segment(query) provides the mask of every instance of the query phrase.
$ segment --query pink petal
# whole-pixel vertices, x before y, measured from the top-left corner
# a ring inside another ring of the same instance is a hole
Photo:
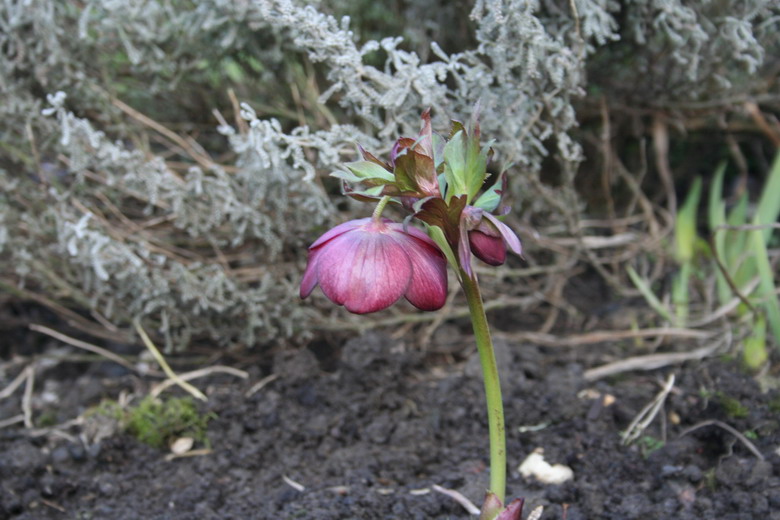
[[[330,240],[349,231],[359,228],[367,222],[371,220],[371,218],[362,218],[364,219],[351,220],[338,225],[328,231],[319,237],[308,249],[311,250],[319,247]]]
[[[395,240],[386,234],[371,230],[357,229],[332,239],[322,247],[322,252],[317,261],[319,282],[324,294],[335,303],[344,305],[348,311],[359,314],[374,312],[390,306],[406,292],[412,278],[412,267],[408,256]]]
[[[318,257],[321,251],[320,249],[312,249],[309,253],[307,266],[302,279],[299,293],[302,300],[309,296],[317,284],[318,282],[318,275],[317,271]]]
[[[396,231],[409,235],[418,240],[423,242],[438,251],[438,247],[434,241],[423,231],[413,226],[408,225],[405,230],[403,224],[399,223],[388,223],[388,227]]]
[[[485,212],[484,217],[488,219],[496,228],[500,234],[507,248],[517,255],[522,257],[522,245],[520,240],[511,228],[499,220],[494,216]]]
[[[437,247],[428,244],[406,234],[404,239],[407,243],[405,250],[411,262],[412,268],[412,280],[405,295],[408,301],[421,310],[430,311],[439,309],[444,305],[447,295],[447,283],[446,260]]]

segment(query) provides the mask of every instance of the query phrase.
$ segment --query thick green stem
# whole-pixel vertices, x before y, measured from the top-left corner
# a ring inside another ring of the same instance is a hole
[[[461,281],[467,300],[483,373],[488,414],[490,447],[490,491],[496,495],[503,503],[505,497],[506,477],[506,445],[503,406],[498,371],[492,341],[479,287],[476,277],[471,277],[461,270]]]

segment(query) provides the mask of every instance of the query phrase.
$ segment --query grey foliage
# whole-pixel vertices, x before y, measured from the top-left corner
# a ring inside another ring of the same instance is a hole
[[[386,152],[398,134],[415,134],[422,110],[433,106],[436,128],[447,128],[446,117],[467,118],[479,100],[483,135],[496,139],[498,166],[514,164],[512,189],[527,215],[542,215],[551,226],[572,226],[572,221],[549,204],[557,196],[574,211],[582,207],[572,181],[584,151],[573,133],[578,124],[576,105],[590,82],[626,97],[649,90],[652,102],[697,100],[765,89],[767,61],[777,60],[780,8],[772,0],[729,1],[477,0],[468,12],[451,12],[441,19],[462,19],[471,32],[460,47],[446,51],[434,40],[424,53],[411,49],[400,35],[358,41],[348,18],[333,15],[343,2],[298,3],[292,0],[86,0],[7,0],[0,5],[0,183],[0,277],[6,285],[38,293],[121,326],[140,316],[172,347],[185,345],[193,337],[252,344],[306,336],[331,312],[298,302],[296,287],[307,244],[319,230],[339,219],[326,174],[354,157],[355,142],[378,153]],[[185,100],[204,90],[217,101],[234,75],[245,93],[233,123],[209,120],[208,130]],[[305,66],[313,67],[307,77],[322,83],[314,98],[279,108],[280,97],[261,110],[265,98],[289,89],[279,72]],[[203,130],[207,142],[173,138],[118,104],[123,100],[148,117],[175,120],[187,131]],[[543,161],[554,156],[565,175],[556,195],[540,181]],[[291,123],[302,106],[322,116]],[[656,78],[645,88],[636,87],[642,77]],[[424,10],[412,5],[409,15],[418,18]],[[425,32],[418,23],[409,31],[419,36]]]

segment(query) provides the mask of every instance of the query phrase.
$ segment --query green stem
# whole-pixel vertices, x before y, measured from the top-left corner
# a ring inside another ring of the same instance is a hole
[[[381,218],[381,215],[385,207],[392,197],[389,196],[383,196],[378,203],[372,215],[372,219],[376,222],[379,222]]]
[[[461,281],[467,300],[483,373],[488,414],[490,447],[490,490],[503,502],[505,498],[506,476],[506,445],[503,406],[497,365],[488,324],[478,283],[475,276],[471,277],[461,270]]]

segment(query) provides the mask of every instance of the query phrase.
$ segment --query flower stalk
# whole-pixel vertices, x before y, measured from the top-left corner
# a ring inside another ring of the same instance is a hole
[[[467,301],[483,374],[489,426],[490,460],[490,484],[489,491],[496,495],[500,501],[504,502],[506,483],[506,452],[505,425],[502,398],[498,370],[492,341],[478,282],[475,276],[468,276],[462,270],[461,275],[461,284],[464,290]]]
[[[372,220],[375,222],[380,222],[382,213],[387,205],[391,198],[390,196],[383,196],[378,203],[372,214]]]

